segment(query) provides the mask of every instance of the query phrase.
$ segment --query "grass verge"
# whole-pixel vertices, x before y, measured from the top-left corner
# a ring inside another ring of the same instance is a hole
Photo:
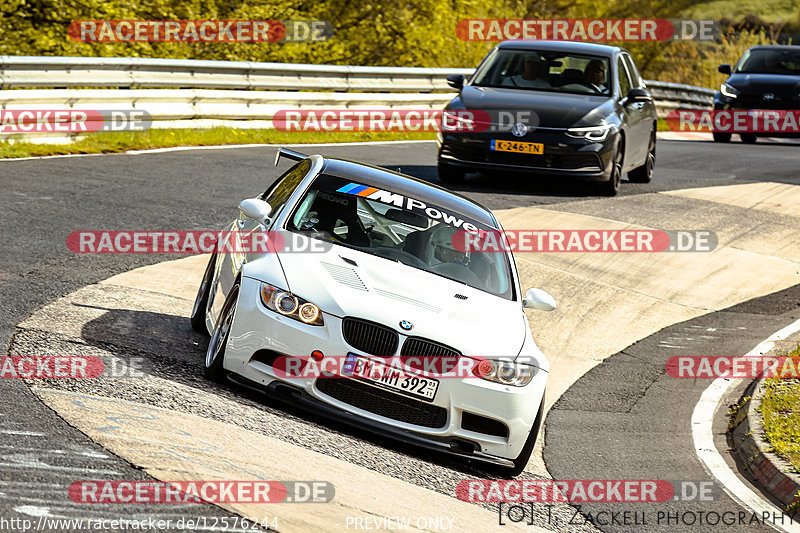
[[[0,158],[11,158],[69,154],[115,153],[131,150],[187,146],[231,145],[244,144],[305,144],[339,142],[386,141],[405,140],[435,140],[436,132],[289,132],[270,129],[239,129],[219,127],[199,130],[187,129],[152,129],[142,132],[99,132],[86,135],[71,143],[63,144],[44,144],[25,142],[0,142]]]
[[[765,380],[765,393],[761,401],[761,413],[763,420],[766,439],[772,447],[773,451],[792,464],[794,471],[800,472],[800,379],[773,378]],[[787,354],[780,354],[795,358],[800,358],[800,346]]]
[[[206,129],[152,129],[142,132],[99,132],[88,134],[71,143],[57,144],[22,142],[0,142],[0,158],[36,157],[54,155],[77,154],[115,153],[133,150],[187,146],[200,146],[254,144],[303,144],[349,142],[409,140],[435,140],[436,132],[289,132],[270,129],[239,129],[218,127]],[[670,131],[665,118],[658,118],[657,131]]]

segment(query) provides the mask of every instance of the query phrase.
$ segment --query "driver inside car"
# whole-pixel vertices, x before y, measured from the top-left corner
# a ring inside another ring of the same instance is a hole
[[[522,61],[523,72],[507,77],[503,84],[526,88],[551,88],[550,84],[545,78],[547,74],[548,67],[546,62],[534,55],[526,55]]]
[[[430,241],[430,246],[433,252],[433,258],[439,263],[447,263],[456,264],[466,267],[470,264],[470,252],[456,250],[453,245],[453,238],[456,232],[456,228],[443,224],[439,224],[432,233]]]
[[[605,68],[602,61],[598,60],[590,60],[588,63],[584,71],[584,76],[586,83],[590,84],[593,88],[599,92],[605,92],[606,89],[605,84]]]

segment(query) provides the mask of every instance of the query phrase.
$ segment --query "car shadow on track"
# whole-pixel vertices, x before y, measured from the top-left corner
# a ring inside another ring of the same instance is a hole
[[[87,386],[87,395],[96,390],[120,399],[150,404],[154,406],[175,406],[187,413],[216,419],[252,430],[252,417],[242,416],[243,411],[254,409],[279,417],[279,425],[300,424],[303,433],[319,433],[319,438],[313,446],[295,439],[291,429],[284,429],[284,435],[271,432],[266,434],[316,451],[348,460],[326,448],[321,442],[336,442],[336,448],[342,448],[342,441],[353,439],[367,442],[384,449],[380,456],[390,456],[393,452],[401,456],[394,459],[381,458],[391,462],[395,472],[408,468],[417,460],[427,462],[434,468],[438,467],[452,470],[451,475],[461,478],[502,476],[502,472],[493,471],[484,463],[455,458],[444,453],[397,441],[314,413],[294,405],[289,401],[271,397],[237,385],[229,381],[221,385],[203,378],[204,359],[208,338],[191,330],[188,318],[160,313],[109,308],[103,315],[84,324],[81,334],[84,341],[109,353],[118,363],[135,363],[144,375],[137,379],[124,376],[117,379],[102,377],[112,383],[99,383],[94,380],[76,380],[96,382]],[[385,473],[367,460],[357,464]],[[170,388],[161,379],[183,386]],[[147,376],[159,379],[148,381]]]

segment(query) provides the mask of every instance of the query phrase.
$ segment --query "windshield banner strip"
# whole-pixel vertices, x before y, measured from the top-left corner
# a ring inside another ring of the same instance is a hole
[[[338,188],[335,192],[350,194],[407,210],[433,220],[442,222],[453,227],[462,229],[467,232],[477,232],[481,228],[489,229],[487,227],[458,213],[449,212],[437,206],[393,192],[352,182]]]

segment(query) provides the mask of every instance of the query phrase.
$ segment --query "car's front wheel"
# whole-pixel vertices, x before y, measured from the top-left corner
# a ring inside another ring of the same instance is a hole
[[[513,461],[514,466],[509,469],[509,473],[513,477],[520,475],[525,469],[529,461],[536,443],[540,430],[544,414],[544,394],[540,403],[540,407],[536,418],[524,445],[519,455]]]
[[[640,183],[649,183],[652,179],[654,173],[654,169],[656,157],[656,135],[654,130],[651,136],[649,143],[647,159],[643,165],[628,172],[628,178],[631,182]]]
[[[208,264],[205,270],[194,304],[190,319],[192,328],[198,332],[208,335],[208,331],[206,325],[206,313],[214,274],[216,259],[216,254],[212,253]]]
[[[465,177],[466,172],[462,169],[445,163],[439,162],[438,165],[438,175],[440,180],[445,183],[456,184],[463,181]]]
[[[221,381],[225,376],[225,371],[223,367],[224,357],[238,301],[239,285],[238,280],[231,289],[226,298],[212,333],[206,355],[204,374],[206,378],[215,381]]]
[[[740,138],[743,143],[749,144],[753,144],[757,142],[757,137],[755,134],[749,133],[742,133],[741,135],[740,133]]]
[[[729,143],[731,140],[731,134],[729,133],[720,133],[714,132],[713,134],[713,138],[714,142],[725,143]]]
[[[598,183],[597,185],[599,192],[605,196],[614,196],[618,193],[622,177],[624,146],[621,141],[614,153],[611,174],[608,181]]]

